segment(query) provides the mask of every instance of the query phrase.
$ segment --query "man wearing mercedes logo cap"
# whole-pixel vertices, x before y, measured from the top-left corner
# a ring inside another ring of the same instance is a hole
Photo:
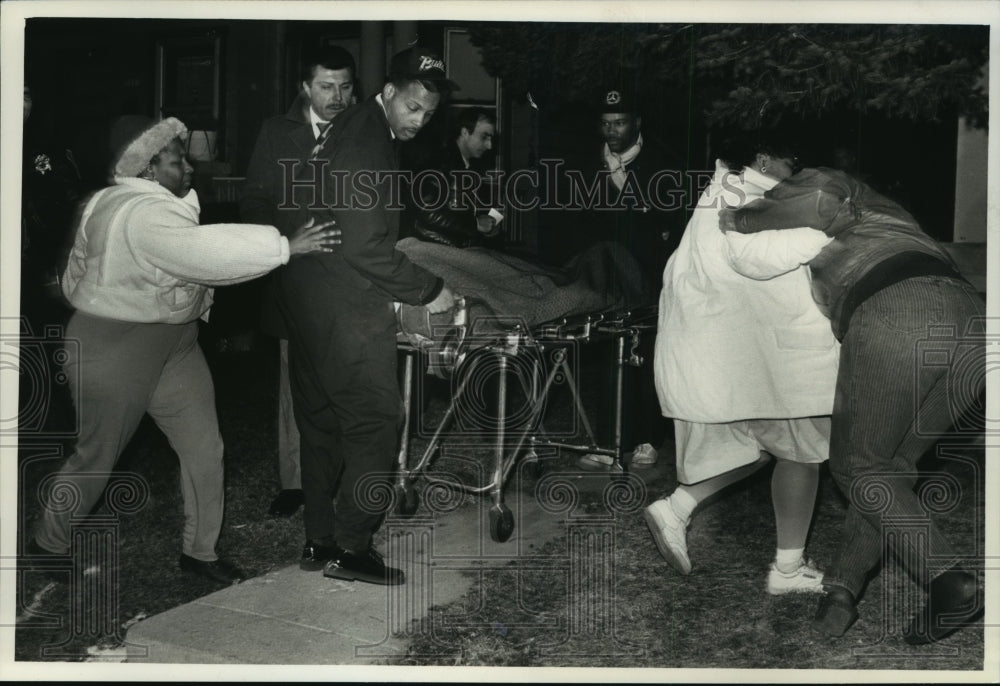
[[[634,90],[625,85],[616,84],[601,92],[597,102],[602,146],[593,152],[591,170],[585,170],[585,177],[602,176],[610,208],[594,209],[583,214],[577,236],[583,246],[602,241],[614,241],[630,252],[642,270],[643,280],[651,293],[657,293],[667,259],[679,242],[686,223],[683,207],[668,211],[661,208],[667,202],[666,191],[677,187],[668,179],[650,189],[650,181],[660,171],[680,172],[679,159],[651,136],[644,135],[639,104]],[[648,368],[637,368],[626,380],[622,445],[632,452],[626,457],[632,469],[642,469],[655,463],[669,426],[660,415],[651,373]],[[587,469],[607,469],[610,457],[587,453],[579,459],[578,466]],[[652,359],[652,337],[643,337],[640,353],[647,361]],[[651,191],[660,193],[659,204],[650,198]]]
[[[642,118],[637,96],[633,90],[624,86],[616,86],[602,92],[599,99],[599,122],[602,145],[593,157],[595,170],[604,170],[606,177],[607,197],[613,209],[592,212],[588,218],[588,242],[613,240],[626,246],[642,267],[645,280],[653,288],[658,284],[667,258],[678,243],[685,224],[683,209],[679,206],[676,211],[666,211],[661,207],[669,201],[665,191],[675,187],[668,179],[659,184],[659,189],[650,187],[650,179],[661,170],[680,171],[679,159],[654,137],[642,130]],[[656,192],[657,198],[649,197]],[[639,202],[632,201],[637,195]]]

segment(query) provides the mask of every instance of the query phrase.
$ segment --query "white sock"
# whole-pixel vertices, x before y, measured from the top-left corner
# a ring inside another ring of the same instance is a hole
[[[775,563],[778,570],[784,573],[790,573],[796,570],[801,564],[803,560],[804,548],[790,549],[783,549],[779,548],[776,550]]]
[[[698,503],[682,486],[677,489],[669,496],[668,501],[675,514],[683,521],[688,521]]]

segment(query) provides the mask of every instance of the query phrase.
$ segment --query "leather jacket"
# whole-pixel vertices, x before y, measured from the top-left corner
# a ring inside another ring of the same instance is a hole
[[[453,141],[445,149],[439,158],[428,167],[414,176],[411,197],[412,235],[422,240],[460,248],[477,246],[483,243],[484,234],[478,230],[477,217],[481,212],[473,194],[460,197],[456,189],[460,187],[469,187],[482,179],[479,172],[465,167],[465,162]],[[474,175],[477,180],[462,181],[461,175]]]

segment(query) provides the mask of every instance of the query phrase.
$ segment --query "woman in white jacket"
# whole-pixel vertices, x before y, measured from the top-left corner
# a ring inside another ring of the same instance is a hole
[[[185,158],[182,137],[187,133],[183,124],[172,117],[156,123],[143,117],[122,117],[112,130],[112,144],[117,143],[113,185],[95,194],[84,207],[61,286],[74,311],[65,336],[78,344],[68,348],[67,375],[81,425],[74,450],[58,474],[50,497],[27,554],[70,556],[70,515],[88,513],[104,489],[111,471],[146,411],[153,418],[179,456],[185,520],[180,568],[225,583],[237,582],[245,576],[234,564],[218,558],[215,549],[223,517],[223,444],[218,427],[211,375],[197,341],[197,319],[206,317],[212,302],[212,287],[248,281],[285,264],[295,254],[329,248],[339,242],[339,231],[326,224],[303,227],[288,239],[271,226],[230,224],[200,225],[197,193],[191,189],[192,168]]]
[[[818,485],[818,465],[828,457],[829,423],[837,374],[838,345],[810,294],[808,269],[801,265],[827,237],[812,229],[754,234],[753,238],[719,231],[718,210],[750,202],[794,172],[795,156],[772,146],[760,145],[733,164],[718,162],[713,180],[700,199],[679,246],[664,269],[654,366],[656,386],[664,416],[674,417],[679,487],[668,497],[653,502],[643,514],[663,557],[683,575],[692,571],[685,536],[693,510],[702,500],[763,467],[773,455],[777,460],[771,482],[777,532],[777,553],[768,573],[767,592],[776,595],[793,592],[821,592],[822,575],[803,555]],[[759,282],[744,275],[773,277]]]

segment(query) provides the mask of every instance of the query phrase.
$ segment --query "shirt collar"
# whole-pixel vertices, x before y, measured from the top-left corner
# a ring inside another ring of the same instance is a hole
[[[308,109],[310,123],[313,129],[314,137],[318,138],[321,131],[321,127],[328,123],[319,117],[309,104]]]
[[[375,97],[375,99],[380,106],[388,122],[388,117],[385,104],[382,97],[382,93],[378,93]],[[390,124],[389,128],[390,134],[393,140],[395,140],[396,136],[392,129]]]

